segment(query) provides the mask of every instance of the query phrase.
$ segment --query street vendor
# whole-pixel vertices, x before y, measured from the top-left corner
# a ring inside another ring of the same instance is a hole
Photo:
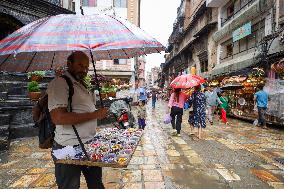
[[[83,80],[87,74],[89,67],[89,59],[87,55],[80,51],[73,52],[68,58],[67,63],[68,69],[65,74],[65,76],[69,77],[73,84],[74,92],[72,100],[72,107],[74,112],[68,112],[67,108],[68,104],[68,86],[66,81],[62,77],[58,77],[51,81],[47,89],[48,97],[48,108],[50,112],[52,120],[56,127],[53,148],[53,150],[60,149],[66,146],[78,146],[79,144],[78,140],[72,127],[74,124],[83,143],[91,139],[96,134],[97,119],[102,119],[106,117],[107,109],[103,108],[98,110],[95,107],[95,95],[88,90]],[[69,188],[76,189],[80,189],[80,177],[82,171],[89,188],[103,189],[104,187],[102,180],[102,168],[98,167],[91,167],[76,165],[59,164],[55,163],[55,171],[56,182],[59,189],[65,189]],[[54,161],[55,162],[55,158],[53,155]]]

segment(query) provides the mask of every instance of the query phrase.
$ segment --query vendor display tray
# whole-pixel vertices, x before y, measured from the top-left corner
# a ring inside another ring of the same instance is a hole
[[[97,133],[93,139],[85,144],[86,149],[91,161],[87,160],[83,154],[83,152],[79,150],[79,153],[76,153],[75,160],[69,157],[64,159],[60,159],[56,161],[56,163],[67,164],[79,165],[92,166],[105,167],[122,168],[126,168],[131,160],[132,157],[141,139],[142,133],[144,131],[140,130],[131,128],[127,129],[107,128]]]
[[[126,168],[128,165],[131,159],[133,154],[132,154],[130,158],[124,163],[109,163],[99,162],[83,160],[57,160],[56,163],[67,164],[80,165],[91,166],[104,167],[121,168]]]

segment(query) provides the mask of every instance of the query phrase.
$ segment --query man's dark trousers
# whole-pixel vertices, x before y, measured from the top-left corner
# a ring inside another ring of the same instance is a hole
[[[266,121],[265,117],[266,109],[268,108],[262,107],[258,107],[258,117],[259,115],[258,121],[258,125],[262,126],[266,126]]]

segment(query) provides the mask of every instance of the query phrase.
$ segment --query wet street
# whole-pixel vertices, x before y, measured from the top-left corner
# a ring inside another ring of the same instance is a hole
[[[271,128],[267,130],[255,127],[248,123],[233,119],[230,119],[230,127],[219,123],[216,119],[213,126],[207,125],[204,134],[204,139],[200,140],[190,134],[190,129],[187,123],[188,112],[184,113],[181,137],[176,137],[171,135],[172,131],[171,126],[163,124],[163,119],[166,109],[166,104],[163,102],[159,102],[155,110],[151,109],[149,103],[147,113],[147,126],[141,141],[127,169],[120,169],[104,168],[103,175],[104,182],[107,189],[121,188],[130,189],[174,189],[178,188],[183,189],[224,189],[228,188],[241,189],[253,188],[262,189],[269,188],[284,189],[284,165],[282,164],[284,159],[284,129],[279,129]],[[37,138],[33,138],[19,139],[12,142],[8,157],[8,162],[0,164],[0,184],[1,188],[56,188],[54,178],[54,169],[49,150],[41,150],[37,148]],[[82,181],[81,188],[86,188],[83,176]]]

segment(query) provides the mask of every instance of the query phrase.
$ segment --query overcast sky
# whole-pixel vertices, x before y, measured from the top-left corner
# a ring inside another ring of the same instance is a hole
[[[172,31],[173,27],[174,20],[176,19],[177,13],[177,9],[180,4],[181,0],[141,0],[141,28],[149,34],[155,38],[164,45],[166,46],[169,37]],[[146,70],[149,71],[153,67],[158,66],[165,61],[164,57],[164,53],[160,54],[155,54],[147,55],[146,58],[147,63],[146,66]]]

